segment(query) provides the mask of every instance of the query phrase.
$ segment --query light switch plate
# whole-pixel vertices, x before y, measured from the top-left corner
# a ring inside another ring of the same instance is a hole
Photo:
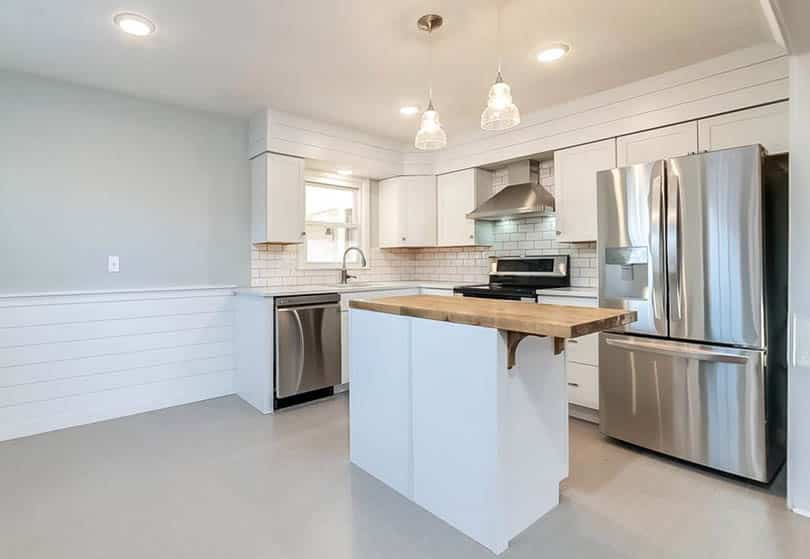
[[[108,272],[112,273],[116,273],[120,272],[120,265],[119,256],[108,256]]]

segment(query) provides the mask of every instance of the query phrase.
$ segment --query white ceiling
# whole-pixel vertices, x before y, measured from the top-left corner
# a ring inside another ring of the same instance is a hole
[[[151,98],[243,116],[268,106],[410,143],[419,117],[402,118],[397,110],[403,104],[425,105],[427,78],[427,40],[415,27],[417,17],[432,10],[445,16],[445,26],[434,34],[434,98],[450,138],[475,130],[496,68],[496,0],[129,0],[84,0],[71,2],[48,0],[13,0],[4,4],[0,27],[0,67],[21,70]],[[515,100],[524,115],[556,103],[646,77],[771,39],[758,0],[505,0],[503,20],[503,75],[512,86]],[[145,39],[125,35],[110,23],[115,12],[124,10],[142,13],[156,21],[157,33]],[[552,65],[540,65],[534,58],[541,45],[562,40],[574,45],[571,55]]]

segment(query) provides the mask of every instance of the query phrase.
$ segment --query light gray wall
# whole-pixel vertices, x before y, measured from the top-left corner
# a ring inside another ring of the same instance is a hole
[[[790,233],[791,240],[789,293],[792,337],[791,352],[793,357],[789,372],[789,430],[788,485],[790,506],[810,516],[810,413],[807,406],[810,401],[810,290],[807,286],[810,275],[810,252],[807,245],[810,238],[810,151],[810,51],[802,54],[791,56],[791,137],[790,196],[791,200]]]
[[[0,72],[0,293],[249,283],[250,242],[249,237],[249,165],[247,159],[247,124],[237,119],[146,101],[113,93],[15,73]],[[107,255],[120,256],[121,273],[107,273]]]
[[[810,132],[810,30],[806,23],[810,20],[810,3],[805,0],[770,0],[777,12],[790,54],[790,207],[789,300],[790,331],[788,389],[789,398],[788,439],[788,506],[810,517],[810,413],[807,406],[810,401],[810,291],[807,287],[810,274],[810,252],[807,247],[810,236]]]

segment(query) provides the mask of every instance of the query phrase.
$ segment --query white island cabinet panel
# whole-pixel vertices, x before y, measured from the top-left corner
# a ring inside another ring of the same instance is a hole
[[[557,241],[566,242],[591,242],[597,239],[597,218],[596,173],[601,170],[610,169],[616,166],[615,147],[615,139],[610,139],[554,152],[555,176]]]
[[[697,123],[693,121],[682,124],[664,127],[617,138],[617,166],[621,167],[663,159],[684,156],[698,151],[698,130]]]
[[[705,119],[699,121],[700,151],[707,151],[737,147],[759,143],[765,147],[769,154],[782,153],[789,151],[789,132],[788,115],[789,105],[786,101],[773,104],[730,113]]]
[[[267,243],[290,244],[303,242],[305,235],[305,213],[304,200],[305,194],[304,171],[304,159],[273,153],[265,153],[251,160],[252,198],[252,243]]]
[[[350,313],[351,376],[350,419],[351,461],[493,552],[504,553],[513,538],[559,504],[559,484],[568,474],[568,436],[566,380],[563,354],[555,355],[553,338],[526,337],[517,348],[515,368],[507,369],[507,334],[496,329],[352,309]]]
[[[350,442],[350,458],[353,463],[410,499],[413,495],[411,427],[411,332],[410,321],[407,317],[351,310],[349,314],[349,345],[352,352],[351,367],[352,386],[349,400],[351,425]]]

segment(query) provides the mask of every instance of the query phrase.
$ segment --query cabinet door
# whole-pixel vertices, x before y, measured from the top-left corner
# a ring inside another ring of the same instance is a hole
[[[407,238],[406,230],[407,204],[406,190],[403,186],[403,177],[390,178],[379,182],[379,197],[378,220],[379,243],[380,247],[390,247],[403,246]]]
[[[615,139],[602,141],[558,151],[554,153],[557,226],[557,241],[576,242],[595,241],[597,237],[596,175],[598,171],[615,167]]]
[[[705,119],[699,121],[700,151],[707,151],[737,147],[759,143],[763,145],[770,154],[783,153],[789,151],[788,101],[740,111]]]
[[[296,157],[267,153],[259,156],[252,161],[252,242],[257,243],[299,243],[304,240],[305,230],[304,226],[305,212],[304,160]]]
[[[692,122],[665,127],[617,138],[617,166],[621,167],[640,163],[644,163],[666,158],[683,156],[698,151],[698,137],[697,122]]]
[[[461,171],[437,176],[437,220],[438,224],[437,241],[438,246],[467,246],[475,244],[475,221],[467,218],[466,214],[474,210],[476,205],[476,169],[468,169]]]
[[[417,176],[401,177],[406,196],[407,204],[405,210],[405,246],[423,247],[436,245],[437,226],[436,209],[436,179],[434,175],[428,176]]]

